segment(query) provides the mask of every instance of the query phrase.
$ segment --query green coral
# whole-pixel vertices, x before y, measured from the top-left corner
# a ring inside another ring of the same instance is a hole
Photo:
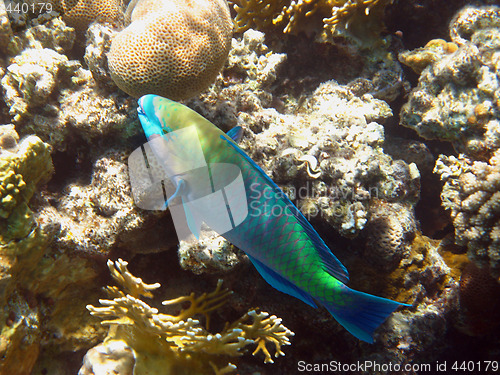
[[[0,220],[0,245],[9,247],[9,242],[13,240],[20,240],[28,236],[33,231],[35,223],[32,214],[27,205],[33,194],[38,183],[47,180],[53,169],[50,154],[50,146],[44,143],[37,136],[28,136],[20,144],[9,150],[2,149],[0,156],[0,217],[4,220]],[[2,130],[4,134],[9,130],[13,132],[13,127],[4,126]]]
[[[141,296],[152,297],[151,291],[159,287],[159,283],[148,285],[128,272],[126,261],[119,259],[115,262],[108,261],[108,266],[114,279],[119,283],[122,288],[107,286],[106,291],[110,298],[99,301],[103,307],[87,306],[91,314],[102,319],[101,324],[111,326],[105,342],[87,352],[80,374],[92,374],[96,366],[104,366],[110,371],[126,368],[130,373],[141,374],[203,374],[214,371],[219,374],[231,372],[236,367],[229,362],[229,358],[240,356],[248,345],[256,345],[253,355],[262,352],[266,363],[273,363],[267,344],[274,345],[275,357],[284,355],[280,347],[290,344],[289,338],[293,333],[281,324],[281,319],[263,312],[251,310],[235,322],[227,325],[220,333],[211,334],[193,317],[198,314],[206,315],[208,325],[210,313],[224,305],[231,292],[223,288],[220,280],[215,291],[196,297],[194,293],[171,300],[164,301],[162,305],[175,305],[189,303],[189,307],[183,309],[176,315],[163,314],[140,299]]]
[[[0,373],[29,373],[37,358],[39,351],[40,331],[38,330],[39,320],[38,314],[30,305],[28,297],[17,289],[27,277],[26,273],[37,265],[43,255],[48,243],[46,235],[40,230],[28,205],[37,185],[49,177],[53,169],[50,154],[50,146],[44,143],[37,136],[28,136],[17,145],[18,136],[11,125],[0,126],[0,198],[0,323]]]

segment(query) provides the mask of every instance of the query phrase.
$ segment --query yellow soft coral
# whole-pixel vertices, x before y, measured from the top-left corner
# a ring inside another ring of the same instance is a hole
[[[140,299],[140,296],[152,297],[151,291],[159,287],[159,283],[148,285],[127,270],[127,262],[120,259],[114,263],[108,260],[108,266],[114,279],[120,284],[121,288],[108,286],[106,290],[110,298],[100,300],[102,307],[87,306],[92,315],[100,317],[103,325],[110,325],[108,336],[103,343],[92,349],[86,355],[80,375],[93,374],[96,367],[106,368],[110,371],[127,371],[131,373],[166,374],[203,374],[208,373],[225,374],[233,371],[236,367],[228,361],[230,357],[241,356],[245,347],[257,344],[254,355],[262,351],[266,363],[273,362],[266,343],[271,343],[275,349],[275,358],[283,354],[281,346],[290,344],[289,338],[293,333],[281,324],[281,319],[263,312],[251,310],[234,323],[227,325],[220,333],[210,334],[193,316],[199,314],[207,316],[212,311],[222,306],[231,292],[222,288],[222,281],[218,282],[215,291],[197,297],[193,294],[162,302],[165,305],[177,305],[181,303],[189,302],[189,307],[183,309],[176,315],[163,314]]]
[[[393,0],[300,0],[296,1],[286,0],[232,0],[237,16],[235,20],[237,31],[243,31],[252,27],[262,30],[273,25],[283,30],[284,33],[291,33],[295,34],[301,31],[313,31],[319,34],[319,40],[324,41],[331,40],[331,36],[353,36],[361,41],[377,37],[383,28],[382,18],[384,9],[387,5],[392,4]]]

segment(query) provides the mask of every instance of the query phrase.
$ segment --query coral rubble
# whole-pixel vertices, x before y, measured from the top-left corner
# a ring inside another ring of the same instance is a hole
[[[230,292],[222,288],[220,281],[214,292],[195,297],[194,292],[190,295],[163,302],[163,305],[175,305],[189,301],[189,307],[183,309],[176,315],[164,314],[142,301],[140,297],[153,297],[151,291],[160,287],[159,283],[148,285],[127,270],[127,263],[119,259],[115,262],[108,261],[108,266],[113,277],[120,287],[107,287],[106,291],[110,299],[100,300],[102,307],[87,306],[91,314],[102,319],[102,324],[110,326],[108,335],[104,342],[88,352],[79,375],[95,374],[105,374],[108,370],[126,369],[127,373],[182,374],[228,373],[237,367],[229,362],[230,358],[241,356],[245,347],[252,345],[258,345],[252,355],[262,352],[265,357],[265,362],[273,362],[267,344],[274,345],[275,356],[284,355],[280,347],[290,344],[289,337],[294,334],[281,324],[281,319],[263,312],[250,311],[234,323],[228,323],[220,333],[211,334],[193,317],[198,314],[205,315],[208,319],[209,313],[223,306]]]

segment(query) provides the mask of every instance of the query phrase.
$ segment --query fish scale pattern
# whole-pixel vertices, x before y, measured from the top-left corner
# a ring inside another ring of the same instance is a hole
[[[282,199],[284,192],[269,189],[258,194],[247,194],[249,215],[246,220],[233,230],[224,235],[229,241],[238,247],[245,249],[248,254],[268,266],[302,290],[316,298],[322,301],[333,301],[333,283],[340,283],[324,270],[322,262],[312,241]],[[237,162],[245,179],[246,192],[253,191],[252,184],[259,186],[268,186],[268,182],[261,176],[257,172],[248,161],[237,157],[236,152],[230,148],[218,148],[235,152],[235,156],[228,155],[223,159]],[[248,236],[248,233],[254,233],[259,235]]]

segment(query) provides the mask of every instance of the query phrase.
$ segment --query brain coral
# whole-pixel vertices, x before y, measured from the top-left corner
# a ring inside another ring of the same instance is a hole
[[[371,208],[371,216],[366,226],[367,232],[367,239],[366,250],[364,255],[369,262],[380,269],[387,270],[393,270],[404,257],[409,255],[410,249],[410,244],[415,236],[415,232],[417,228],[412,206],[407,204],[379,202],[375,201]]]
[[[55,1],[59,6],[63,15],[63,20],[69,25],[74,27],[78,30],[85,30],[89,24],[95,21],[101,21],[113,23],[118,25],[123,22],[123,5],[121,0],[61,0],[59,1]]]
[[[112,79],[121,89],[132,96],[139,97],[145,94],[157,94],[175,100],[185,99],[198,93],[206,88],[212,83],[225,62],[231,45],[232,22],[226,0],[140,0],[132,3],[127,11],[131,16],[131,24],[113,39],[108,59]]]

